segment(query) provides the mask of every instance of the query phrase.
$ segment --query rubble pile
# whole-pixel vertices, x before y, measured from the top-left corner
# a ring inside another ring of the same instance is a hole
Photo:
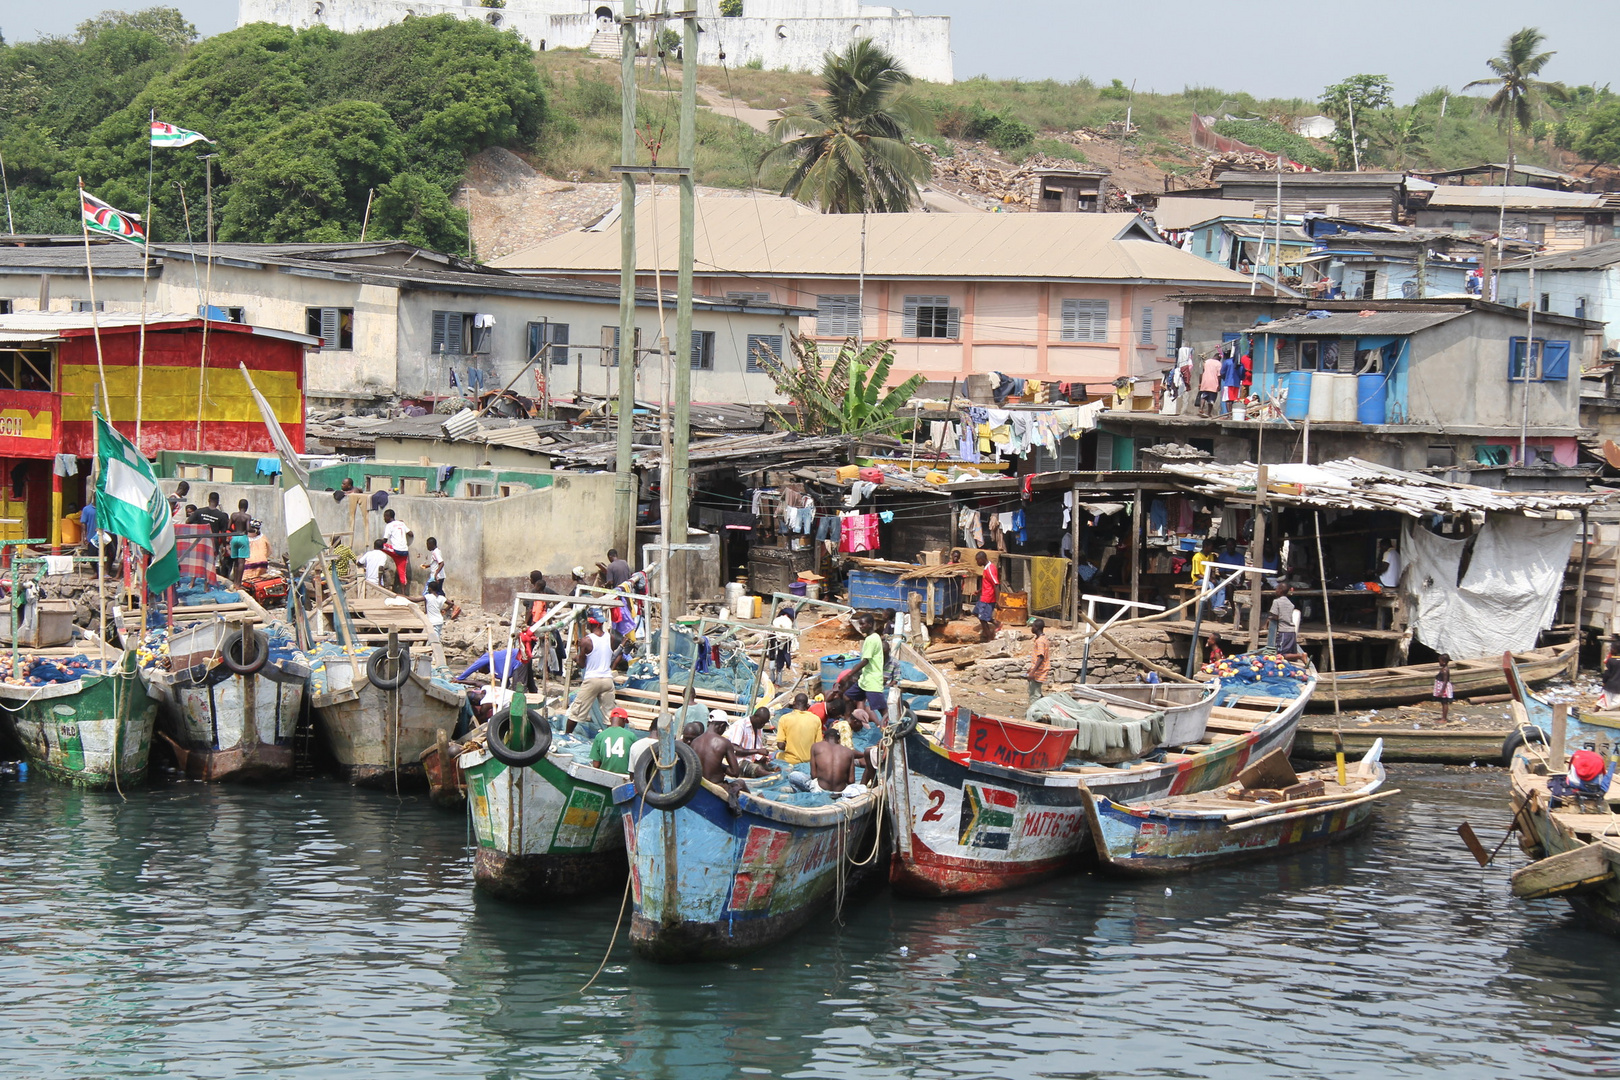
[[[1003,168],[977,160],[967,155],[959,154],[955,157],[934,160],[934,179],[963,185],[1006,205],[1027,207],[1031,204],[1036,172],[1042,169],[1083,167],[1074,162],[1061,160],[1042,154],[1033,155],[1018,167]]]
[[[1197,178],[1206,184],[1213,184],[1220,173],[1231,171],[1259,171],[1274,172],[1277,168],[1276,160],[1268,155],[1250,152],[1230,151],[1207,156]],[[1284,158],[1282,171],[1294,173],[1310,171],[1304,167],[1291,162]]]

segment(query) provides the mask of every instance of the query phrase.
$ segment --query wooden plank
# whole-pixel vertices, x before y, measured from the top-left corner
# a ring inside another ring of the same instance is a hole
[[[1513,873],[1510,878],[1510,889],[1514,896],[1526,900],[1539,899],[1592,887],[1612,879],[1614,874],[1605,845],[1592,842],[1575,849],[1541,859]]]

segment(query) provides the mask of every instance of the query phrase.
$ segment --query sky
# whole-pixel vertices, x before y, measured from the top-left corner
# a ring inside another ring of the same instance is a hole
[[[1620,4],[1595,0],[1552,0],[1544,6],[1493,0],[1361,0],[1354,4],[1308,4],[1300,0],[1160,0],[1148,7],[1062,0],[902,0],[916,14],[952,16],[956,76],[1071,80],[1083,74],[1102,85],[1116,77],[1143,90],[1174,92],[1191,85],[1246,91],[1258,97],[1317,97],[1324,86],[1356,73],[1386,74],[1394,80],[1397,101],[1407,101],[1436,85],[1457,89],[1470,80],[1488,75],[1484,59],[1497,54],[1507,36],[1528,23],[1542,28],[1557,54],[1544,72],[1547,78],[1572,84],[1604,84],[1614,78],[1613,42],[1620,38]],[[152,0],[57,0],[48,4],[0,0],[0,30],[10,42],[70,32],[77,23],[112,5],[136,10]],[[204,35],[233,27],[236,5],[229,0],[166,0],[186,13]]]

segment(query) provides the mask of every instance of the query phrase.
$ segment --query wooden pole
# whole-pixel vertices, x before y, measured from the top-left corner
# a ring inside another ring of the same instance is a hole
[[[1130,598],[1133,603],[1140,601],[1139,592],[1142,543],[1142,489],[1139,485],[1135,490],[1132,512],[1132,545],[1131,590]]]
[[[688,541],[689,511],[689,462],[691,375],[695,233],[695,183],[691,170],[695,168],[698,29],[696,18],[689,16],[682,21],[682,83],[677,164],[689,171],[679,177],[680,231],[678,257],[675,356],[673,367],[672,465],[670,471],[669,516],[663,531],[669,543],[683,544]],[[678,567],[666,561],[663,573],[666,581],[680,580],[683,600],[691,595],[686,573],[687,555],[682,551]],[[630,560],[636,558],[633,550],[625,553]]]
[[[632,464],[637,351],[635,347],[637,254],[635,222],[636,182],[633,173],[621,173],[621,247],[618,367],[619,382],[615,474],[615,545],[634,555],[637,486]],[[636,41],[635,0],[624,0],[622,13],[621,102],[621,165],[634,166],[637,158],[635,74]]]
[[[1561,773],[1566,766],[1565,752],[1567,717],[1569,706],[1568,702],[1558,702],[1553,704],[1549,751],[1551,771]]]
[[[1081,559],[1080,545],[1081,541],[1079,491],[1079,483],[1074,482],[1071,491],[1070,523],[1071,537],[1071,567],[1070,572],[1071,588],[1065,617],[1070,624],[1078,623],[1079,599],[1082,584],[1079,574]]]
[[[1329,603],[1329,596],[1326,569],[1321,539],[1321,525],[1320,512],[1315,510],[1314,515],[1316,553],[1318,558],[1324,617],[1327,634],[1327,652],[1329,671],[1334,678],[1333,686],[1334,710],[1336,715],[1341,712],[1340,693],[1336,677],[1336,661]]]
[[[1252,565],[1263,569],[1264,565],[1266,521],[1265,514],[1268,468],[1260,463],[1257,467],[1256,499],[1254,518],[1253,538],[1250,552]],[[1249,615],[1249,635],[1248,648],[1251,652],[1258,649],[1263,595],[1264,574],[1253,574],[1251,585],[1251,605]]]
[[[1581,511],[1581,536],[1580,557],[1572,622],[1575,628],[1575,639],[1577,643],[1571,677],[1579,670],[1579,645],[1584,635],[1584,594],[1589,545],[1588,538],[1588,509],[1584,508]]]

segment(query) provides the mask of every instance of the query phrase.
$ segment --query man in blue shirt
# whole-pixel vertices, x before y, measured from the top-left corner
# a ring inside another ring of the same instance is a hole
[[[456,682],[467,682],[475,673],[490,672],[492,684],[504,681],[509,689],[518,680],[523,681],[528,692],[534,692],[536,688],[532,667],[518,648],[488,651],[454,678]]]

